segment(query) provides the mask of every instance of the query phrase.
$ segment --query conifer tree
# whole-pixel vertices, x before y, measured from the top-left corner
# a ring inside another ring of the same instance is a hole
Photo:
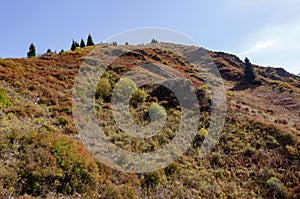
[[[84,41],[85,40],[81,39],[80,46],[82,48],[84,48],[86,46]]]
[[[158,41],[153,38],[151,41],[151,43],[158,43]]]
[[[72,42],[71,49],[73,52],[76,48],[76,45],[74,40]]]
[[[249,59],[246,56],[245,61],[244,76],[244,78],[247,82],[252,83],[253,83],[253,82],[256,77],[253,67]]]
[[[27,54],[27,57],[32,57],[36,56],[36,49],[33,43],[32,43],[29,48],[29,50]]]
[[[89,33],[86,46],[91,46],[95,45],[92,38],[90,34]]]
[[[73,52],[76,48],[77,47],[81,46],[77,43],[77,42],[73,40],[72,42],[71,49]]]

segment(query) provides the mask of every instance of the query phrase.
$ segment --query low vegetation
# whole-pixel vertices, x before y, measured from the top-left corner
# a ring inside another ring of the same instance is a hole
[[[181,116],[181,109],[173,92],[158,85],[145,85],[139,88],[133,81],[127,78],[121,78],[123,74],[135,67],[144,63],[158,63],[166,71],[180,74],[189,79],[194,86],[199,102],[201,112],[197,134],[189,150],[177,160],[164,169],[148,173],[138,174],[123,173],[108,167],[92,157],[80,141],[72,117],[72,90],[76,75],[84,57],[94,48],[89,40],[85,46],[76,46],[74,50],[64,51],[59,54],[50,53],[28,59],[0,59],[0,198],[7,198],[138,198],[288,198],[300,198],[300,170],[299,155],[300,151],[299,116],[300,112],[299,91],[296,85],[300,84],[300,80],[292,76],[282,79],[274,80],[260,67],[253,65],[253,71],[262,84],[253,84],[239,85],[243,80],[245,63],[232,55],[215,52],[209,52],[219,69],[224,79],[227,92],[227,103],[228,109],[225,126],[216,146],[210,154],[203,158],[198,157],[201,145],[208,134],[211,103],[208,86],[198,72],[182,58],[172,52],[149,47],[138,51],[134,50],[122,56],[114,61],[99,80],[95,94],[95,107],[100,125],[109,140],[117,146],[129,151],[144,153],[154,151],[167,145],[178,133]],[[116,87],[119,98],[127,94],[122,91],[122,87],[134,91],[130,99],[129,109],[133,120],[140,125],[147,125],[154,119],[166,118],[165,126],[154,137],[141,139],[131,137],[119,129],[114,120],[111,105],[112,92]],[[100,48],[102,54],[122,51],[133,46],[120,46],[101,43]],[[145,77],[154,71],[142,70],[141,74]],[[175,48],[187,50],[187,46],[171,45]],[[281,91],[279,85],[287,89]]]

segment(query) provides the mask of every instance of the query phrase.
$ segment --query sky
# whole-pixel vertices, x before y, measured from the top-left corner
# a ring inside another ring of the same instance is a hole
[[[282,67],[292,73],[300,73],[300,0],[294,0],[205,0],[153,0],[149,1],[117,0],[104,1],[94,0],[81,1],[77,0],[57,0],[45,1],[37,0],[15,1],[3,0],[1,4],[0,20],[1,24],[0,35],[0,57],[4,58],[11,57],[25,57],[30,44],[34,43],[40,55],[49,49],[58,51],[70,49],[72,38],[78,41],[82,38],[86,40],[88,33],[93,36],[94,42],[99,43],[121,32],[133,29],[147,27],[156,27],[165,28],[181,32],[196,41],[199,46],[204,47],[210,50],[227,52],[237,55],[242,59],[248,57],[253,63],[265,66]],[[149,34],[149,41],[153,37]]]

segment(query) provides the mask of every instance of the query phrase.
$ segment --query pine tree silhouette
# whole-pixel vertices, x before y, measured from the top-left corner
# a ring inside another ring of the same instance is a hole
[[[244,76],[244,78],[247,82],[252,83],[253,83],[253,82],[256,77],[253,67],[249,59],[246,56],[245,61]]]
[[[76,48],[77,47],[81,46],[77,43],[77,42],[73,40],[72,42],[71,49],[73,52]]]
[[[92,38],[90,34],[89,33],[86,46],[91,46],[95,45]]]
[[[80,46],[82,48],[84,48],[86,46],[84,41],[85,40],[81,39]]]
[[[27,57],[32,57],[36,56],[36,49],[33,43],[32,43],[29,48],[29,50],[27,54]]]
[[[153,38],[151,41],[151,43],[158,43],[158,41]]]

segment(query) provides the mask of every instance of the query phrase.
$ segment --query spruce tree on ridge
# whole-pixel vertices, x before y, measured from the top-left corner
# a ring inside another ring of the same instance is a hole
[[[86,46],[91,46],[95,45],[93,41],[92,37],[89,33]]]
[[[32,43],[29,48],[29,50],[27,54],[27,57],[32,57],[36,56],[36,49],[33,43]]]

